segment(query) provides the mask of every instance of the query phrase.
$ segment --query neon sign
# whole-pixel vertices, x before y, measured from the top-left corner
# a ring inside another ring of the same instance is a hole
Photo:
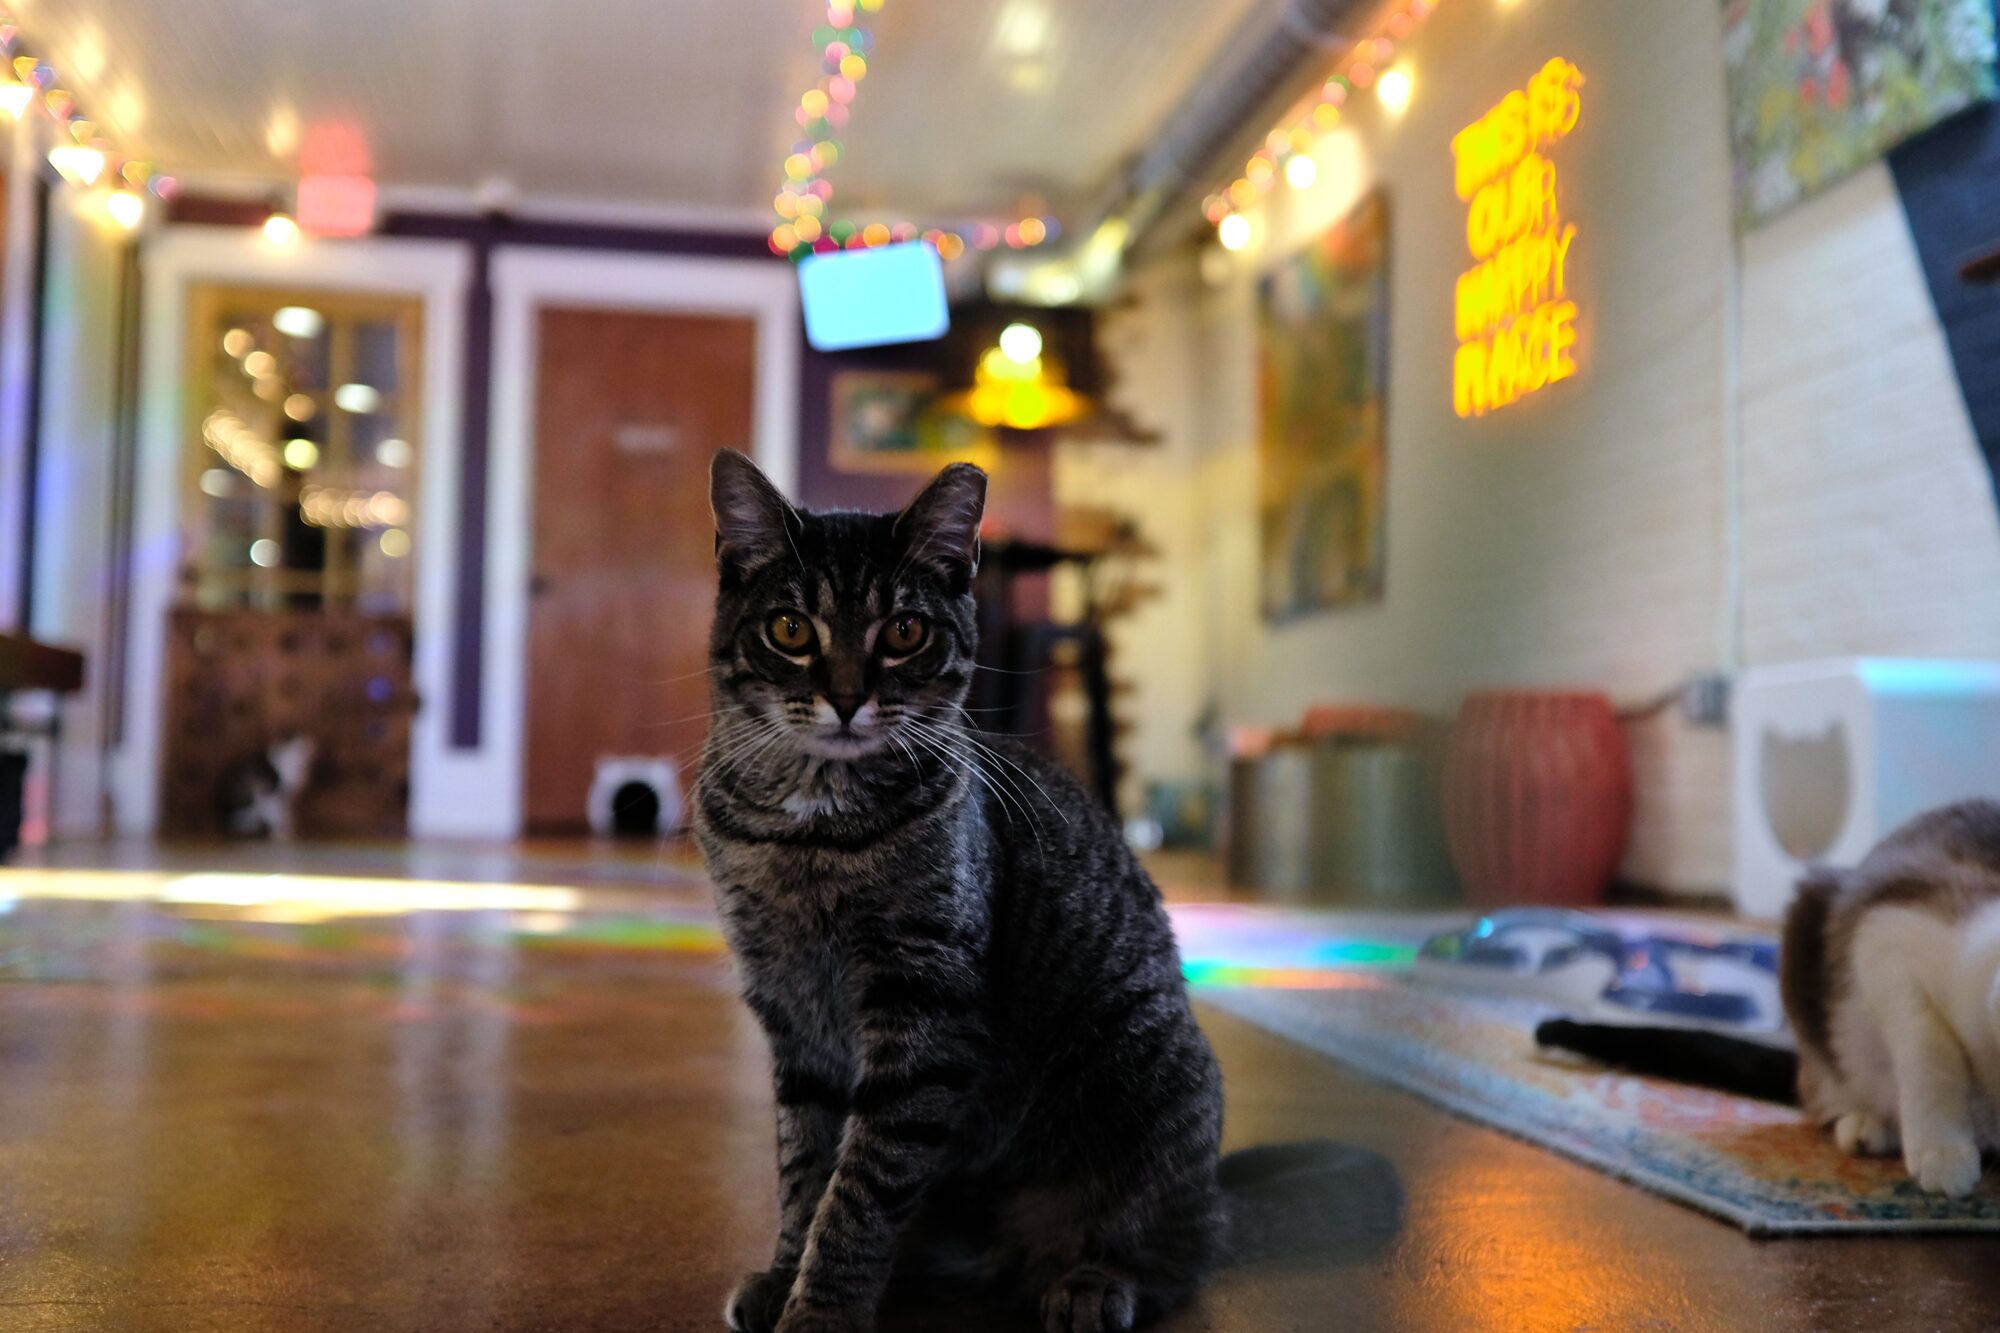
[[[1556,58],[1452,140],[1457,195],[1468,204],[1466,239],[1474,263],[1456,282],[1453,405],[1460,418],[1481,416],[1576,374],[1577,306],[1567,293],[1567,263],[1578,227],[1563,220],[1558,206],[1556,167],[1541,151],[1569,134],[1578,123],[1583,75],[1572,62]]]

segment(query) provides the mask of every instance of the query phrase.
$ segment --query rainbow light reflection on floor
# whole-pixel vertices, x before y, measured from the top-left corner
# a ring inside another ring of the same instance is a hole
[[[1183,956],[1183,970],[1190,984],[1198,988],[1231,986],[1276,989],[1348,989],[1378,985],[1390,974],[1406,971],[1414,964],[1417,947],[1437,926],[1427,918],[1306,912],[1237,905],[1201,904],[1169,907]]]
[[[712,909],[700,899],[674,901],[567,886],[347,877],[336,875],[124,872],[55,870],[0,870],[0,920],[22,898],[153,902],[183,920],[303,927],[347,920],[439,913],[482,913],[481,929],[501,931],[523,947],[719,955],[726,949]],[[1418,945],[1441,924],[1434,918],[1384,914],[1327,913],[1225,904],[1181,904],[1170,908],[1188,980],[1196,988],[1343,989],[1371,986],[1412,967]],[[201,935],[211,949],[252,946],[225,929]]]

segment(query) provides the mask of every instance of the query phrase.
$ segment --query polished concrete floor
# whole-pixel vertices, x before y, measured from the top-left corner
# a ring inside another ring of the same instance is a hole
[[[761,1039],[733,997],[697,875],[684,858],[606,858],[577,849],[511,856],[364,849],[291,857],[284,868],[459,877],[449,884],[259,876],[272,858],[127,856],[160,874],[0,873],[0,1330],[465,1329],[712,1329],[732,1280],[764,1258],[774,1224],[770,1105]],[[1226,1271],[1170,1331],[1944,1328],[2000,1327],[2000,1245],[1978,1238],[1752,1242],[1733,1229],[1379,1087],[1245,1024],[1204,1008],[1228,1081],[1232,1145],[1332,1135],[1380,1148],[1399,1166],[1410,1202],[1402,1233],[1381,1253],[1329,1269]],[[1001,1330],[1022,1325],[959,1307],[892,1309],[884,1330]]]

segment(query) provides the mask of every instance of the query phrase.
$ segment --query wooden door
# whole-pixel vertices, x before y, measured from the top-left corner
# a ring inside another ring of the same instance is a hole
[[[707,496],[707,469],[716,448],[750,446],[755,365],[754,323],[746,319],[550,307],[539,314],[524,820],[531,832],[574,832],[585,826],[588,794],[600,757],[673,756],[685,783],[704,734],[706,645],[714,595],[713,532]]]

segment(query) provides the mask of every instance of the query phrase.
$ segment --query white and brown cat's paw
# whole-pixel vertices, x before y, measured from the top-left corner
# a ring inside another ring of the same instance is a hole
[[[1074,1269],[1057,1282],[1044,1297],[1042,1310],[1045,1333],[1125,1333],[1133,1327],[1136,1315],[1137,1291],[1132,1282],[1095,1266],[1085,1265]]]
[[[1951,1139],[1925,1143],[1913,1142],[1906,1147],[1905,1161],[1911,1176],[1923,1190],[1956,1198],[1970,1194],[1979,1182],[1981,1171],[1980,1151],[1971,1139]]]
[[[1833,1123],[1834,1140],[1841,1151],[1852,1156],[1887,1156],[1895,1153],[1899,1147],[1897,1130],[1894,1121],[1867,1111],[1852,1111],[1837,1117]]]

